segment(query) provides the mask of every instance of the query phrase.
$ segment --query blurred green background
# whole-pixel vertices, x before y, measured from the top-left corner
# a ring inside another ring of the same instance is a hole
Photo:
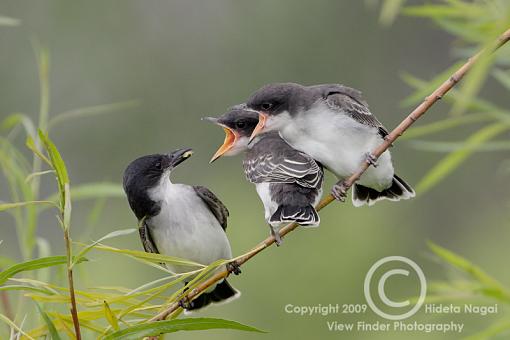
[[[199,118],[223,113],[227,107],[244,101],[257,88],[267,83],[292,81],[305,84],[342,83],[362,90],[374,113],[390,130],[409,112],[398,103],[413,91],[399,77],[404,70],[427,80],[456,61],[451,52],[454,39],[424,19],[400,17],[388,28],[378,22],[379,11],[362,1],[233,1],[39,1],[1,0],[0,14],[22,20],[20,26],[0,28],[0,119],[12,112],[24,112],[36,118],[39,102],[37,67],[30,39],[35,38],[49,49],[51,57],[51,115],[80,107],[133,100],[140,104],[115,113],[65,122],[50,133],[67,163],[72,185],[94,181],[121,182],[123,169],[133,159],[144,154],[167,151],[186,146],[195,149],[195,155],[174,173],[173,181],[209,186],[231,210],[228,232],[234,254],[241,254],[269,234],[263,219],[263,210],[253,186],[244,180],[240,157],[222,159],[209,166],[208,161],[223,139],[222,131]],[[360,316],[341,315],[304,317],[285,313],[285,304],[302,305],[364,303],[363,280],[371,264],[388,255],[408,256],[420,265],[428,280],[446,278],[444,268],[432,259],[426,243],[429,239],[472,260],[503,282],[509,283],[508,256],[510,205],[507,153],[479,153],[463,164],[460,169],[425,194],[399,204],[384,202],[370,208],[355,208],[348,204],[333,203],[322,212],[319,229],[299,230],[285,239],[282,247],[268,249],[243,267],[243,274],[230,280],[243,296],[231,304],[208,308],[197,315],[231,319],[269,331],[266,335],[219,330],[173,334],[167,338],[192,339],[207,336],[212,339],[262,338],[301,339],[317,338],[404,339],[457,339],[459,334],[329,332],[325,321],[383,321],[370,312]],[[75,280],[79,287],[114,285],[134,287],[162,276],[162,272],[118,256],[98,252],[90,254],[91,261],[80,266]],[[106,207],[95,223],[88,223],[94,202],[74,203],[72,238],[87,243],[113,230],[137,226],[125,199],[107,200]],[[410,141],[401,141],[392,150],[398,174],[414,185],[444,155],[414,149]],[[504,315],[503,305],[498,316],[430,316],[420,312],[410,321],[429,322],[465,321],[464,336],[482,329]],[[0,214],[0,255],[20,256],[10,216]],[[38,233],[50,241],[54,254],[63,253],[63,243],[52,213],[46,213]],[[504,107],[510,107],[508,92],[491,80],[482,91],[484,97]],[[392,279],[388,294],[397,299],[417,293],[405,277]],[[444,119],[450,106],[439,102],[418,124]],[[136,234],[107,242],[119,247],[142,249]],[[468,127],[434,136],[441,141],[462,139],[474,130]],[[7,200],[7,184],[0,182],[0,200]],[[42,193],[53,193],[53,183],[44,183]],[[328,191],[334,179],[329,178],[325,187]]]

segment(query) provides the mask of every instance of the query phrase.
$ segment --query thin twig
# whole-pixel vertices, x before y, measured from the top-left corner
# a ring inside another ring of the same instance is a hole
[[[75,295],[73,275],[72,262],[71,246],[71,242],[68,228],[64,230],[64,236],[66,245],[67,265],[67,273],[71,304],[71,312],[76,338],[77,340],[81,340],[81,334],[78,315],[77,311],[77,307]]]
[[[428,109],[440,99],[464,77],[481,55],[494,52],[510,40],[510,28],[502,34],[492,48],[487,50],[483,50],[471,58],[462,66],[447,80],[442,84],[415,109],[388,135],[383,143],[372,152],[373,156],[378,157],[384,153],[412,124],[428,111]],[[192,300],[208,288],[217,282],[225,278],[230,274],[226,268],[217,272],[185,295],[186,300]],[[270,246],[276,241],[273,235],[264,240],[247,253],[236,259],[236,263],[240,266],[265,249]],[[164,320],[172,313],[180,308],[179,300],[172,303],[163,311],[153,317],[148,321],[159,321]],[[364,162],[358,171],[349,177],[345,182],[346,189],[350,188],[370,166],[370,162]],[[318,212],[335,200],[331,194],[330,194],[323,198],[316,208]],[[291,223],[282,228],[279,232],[282,237],[294,230],[299,225],[295,223]],[[158,338],[156,337],[149,337],[152,339]]]

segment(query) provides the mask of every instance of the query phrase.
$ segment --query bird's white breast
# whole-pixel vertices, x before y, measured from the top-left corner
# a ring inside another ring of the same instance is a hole
[[[307,112],[299,113],[291,119],[287,113],[282,114],[288,116],[286,124],[281,124],[280,132],[283,138],[295,148],[306,153],[324,165],[340,179],[346,178],[358,170],[361,163],[365,160],[366,154],[374,150],[382,141],[375,128],[366,126],[343,114],[330,110],[325,104],[320,104]],[[387,151],[379,159],[377,168],[370,168],[363,176],[359,183],[381,190],[387,187],[391,182],[393,175],[393,168],[390,155]]]
[[[191,260],[206,265],[219,259],[228,259],[232,257],[230,245],[225,232],[213,214],[191,186],[180,184],[172,184],[166,177],[160,185],[151,190],[149,194],[151,199],[161,204],[161,209],[159,214],[148,221],[154,242],[160,253]],[[196,268],[169,265],[170,269],[176,272],[185,272]]]
[[[256,189],[256,190],[264,206],[265,219],[267,221],[265,222],[269,221],[270,217],[274,214],[278,207],[278,205],[272,200],[270,190],[270,183],[257,183],[256,185],[255,183]]]

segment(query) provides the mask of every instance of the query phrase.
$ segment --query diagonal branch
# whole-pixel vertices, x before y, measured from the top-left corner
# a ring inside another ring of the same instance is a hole
[[[384,142],[371,153],[377,158],[385,152],[392,144],[398,138],[433,105],[439,100],[463,78],[481,56],[495,51],[510,40],[510,28],[499,37],[492,47],[481,51],[471,58],[462,66],[447,80],[442,84],[404,119],[386,138]],[[205,290],[217,282],[225,278],[231,273],[226,269],[217,272],[185,295],[186,299],[193,300]],[[270,236],[261,242],[249,252],[237,258],[235,262],[240,266],[265,249],[270,246],[275,242],[274,236]],[[180,308],[179,300],[170,304],[166,309],[155,316],[148,321],[160,321],[165,319],[171,314]],[[344,183],[347,190],[355,183],[370,166],[370,162],[364,162],[358,171],[349,177]],[[319,211],[334,201],[333,195],[329,194],[320,202],[316,208]],[[282,228],[279,232],[280,236],[284,236],[298,227],[297,223],[291,223]]]

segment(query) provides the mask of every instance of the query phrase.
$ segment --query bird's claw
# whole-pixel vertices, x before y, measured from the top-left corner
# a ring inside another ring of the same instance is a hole
[[[279,247],[281,245],[282,241],[279,231],[275,230],[275,228],[273,226],[269,225],[271,233],[271,234],[275,239],[275,245]]]
[[[335,199],[341,202],[345,202],[347,195],[347,191],[348,189],[345,183],[343,180],[338,182],[332,187],[331,193]]]
[[[367,153],[366,156],[366,162],[374,167],[377,167],[378,165],[377,160],[378,158],[371,153]]]
[[[187,297],[189,296],[184,296],[179,300],[178,305],[182,308],[186,310],[189,310],[193,308],[193,301],[192,301]]]
[[[227,271],[230,273],[234,273],[232,274],[237,275],[241,274],[241,270],[239,264],[236,262],[238,261],[233,261],[226,264]]]

